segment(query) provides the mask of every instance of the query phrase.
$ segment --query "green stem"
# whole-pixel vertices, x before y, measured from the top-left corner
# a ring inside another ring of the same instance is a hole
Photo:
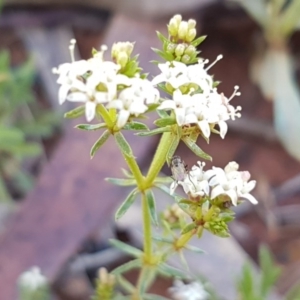
[[[101,104],[98,104],[96,108],[96,110],[102,117],[104,121],[109,129],[113,128],[114,124],[113,120],[112,120],[110,115],[106,108]]]
[[[179,239],[177,240],[176,245],[175,245],[177,249],[182,249],[189,241],[194,235],[195,234],[195,230],[192,230],[190,231],[185,234],[181,235]]]
[[[147,204],[147,199],[145,193],[143,193],[142,196],[142,201],[143,221],[143,228],[144,244],[144,248],[145,260],[150,261],[151,261],[152,255],[152,235],[151,218],[149,208]]]
[[[165,132],[162,136],[151,164],[147,175],[146,178],[146,185],[150,187],[157,176],[161,170],[166,160],[166,157],[170,147],[172,143],[172,133],[168,132]]]
[[[136,179],[137,185],[140,191],[143,191],[144,189],[144,185],[145,179],[141,172],[141,171],[134,157],[130,157],[125,154],[122,152],[124,158],[134,177]]]

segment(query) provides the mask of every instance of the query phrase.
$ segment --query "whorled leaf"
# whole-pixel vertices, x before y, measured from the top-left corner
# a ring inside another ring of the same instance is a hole
[[[198,226],[194,223],[189,223],[191,224],[187,224],[182,230],[181,234],[185,234],[196,228]]]
[[[133,154],[130,146],[121,132],[118,132],[114,134],[115,139],[117,144],[124,155],[131,157],[133,157]]]
[[[192,40],[191,45],[194,45],[192,46],[196,47],[202,43],[206,38],[208,36],[201,36],[199,37],[193,41]]]
[[[187,137],[183,137],[182,140],[188,147],[189,148],[198,156],[204,159],[212,161],[212,157],[206,153],[195,143],[189,138]]]
[[[91,149],[90,153],[90,157],[93,158],[95,154],[100,148],[108,139],[110,135],[110,133],[107,129],[106,131],[104,131],[100,137],[94,144]]]
[[[141,250],[130,245],[115,239],[111,239],[109,240],[110,244],[124,252],[135,257],[140,257],[144,254],[143,253]]]
[[[146,124],[138,122],[130,122],[124,125],[123,129],[128,130],[138,131],[139,130],[149,130],[148,126]]]
[[[148,207],[150,212],[151,218],[155,226],[158,226],[158,219],[156,211],[156,207],[155,198],[153,193],[151,189],[147,189],[145,194],[147,202]]]
[[[139,190],[135,189],[131,191],[124,201],[120,206],[115,214],[115,219],[117,220],[121,218],[128,210],[130,207],[134,202],[138,193],[138,191]]]
[[[161,127],[163,128],[158,128],[150,131],[148,132],[144,132],[136,133],[136,135],[141,136],[151,136],[162,133],[166,132],[170,132],[171,130],[170,128],[166,127]]]
[[[168,117],[170,116],[163,118],[155,120],[154,123],[156,126],[161,127],[165,127],[169,125],[173,125],[176,124],[176,119],[172,117]]]
[[[134,186],[136,185],[136,181],[135,179],[131,179],[115,178],[106,178],[105,180],[115,185],[122,186]]]
[[[107,127],[105,123],[101,123],[99,124],[80,124],[75,126],[75,128],[88,131],[93,131],[98,130],[104,128],[106,128]]]
[[[187,275],[187,274],[179,269],[178,269],[166,264],[167,263],[163,263],[158,266],[158,272],[163,275],[170,277],[173,277],[182,279],[186,279]]]
[[[133,269],[136,269],[141,268],[142,264],[141,260],[139,259],[135,259],[123,264],[120,266],[114,269],[111,273],[111,274],[118,275],[122,274]]]
[[[67,118],[77,118],[85,114],[85,107],[83,104],[82,106],[76,107],[76,108],[69,111],[64,114],[64,117]]]

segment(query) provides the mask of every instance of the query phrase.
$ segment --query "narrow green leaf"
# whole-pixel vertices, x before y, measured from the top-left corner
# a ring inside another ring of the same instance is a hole
[[[159,236],[153,236],[152,238],[156,241],[164,243],[173,244],[174,241],[170,239]]]
[[[174,60],[173,55],[162,51],[163,50],[155,49],[156,48],[151,48],[153,51],[167,61],[172,61]]]
[[[127,211],[133,203],[135,201],[138,191],[139,190],[136,189],[132,190],[124,201],[120,206],[117,211],[115,215],[115,219],[117,220],[121,218]]]
[[[131,293],[134,291],[135,287],[127,280],[122,276],[121,275],[117,275],[117,281],[119,284],[126,292]]]
[[[90,153],[90,157],[93,158],[95,154],[100,148],[108,139],[110,135],[110,132],[107,130],[105,130],[100,137],[94,144],[91,149]]]
[[[104,128],[106,128],[107,127],[105,123],[101,123],[99,124],[80,124],[75,126],[75,128],[88,131],[93,131],[98,130]]]
[[[132,260],[114,269],[111,273],[111,274],[118,275],[122,274],[133,269],[137,269],[141,267],[142,265],[141,260],[139,259],[134,259],[136,260]]]
[[[172,117],[168,117],[170,116],[163,118],[155,120],[154,123],[156,126],[161,127],[165,127],[169,125],[173,125],[176,124],[176,119]]]
[[[123,168],[121,168],[121,170],[124,175],[125,176],[132,179],[133,178],[134,178],[132,174],[133,173],[131,173],[127,170]]]
[[[182,140],[188,147],[189,148],[198,156],[204,159],[212,161],[212,157],[206,153],[195,143],[189,138],[187,137],[183,137]]]
[[[191,224],[186,225],[183,229],[181,233],[182,235],[187,233],[196,228],[198,226],[194,223],[189,223]]]
[[[5,146],[8,144],[10,145],[13,144],[18,144],[24,141],[24,135],[22,131],[16,128],[12,128],[0,127],[0,147]]]
[[[138,122],[129,122],[131,123],[126,123],[124,127],[123,128],[123,129],[128,130],[149,130],[149,128],[145,124]]]
[[[203,250],[199,248],[192,245],[187,245],[186,244],[185,249],[192,251],[196,253],[204,254],[207,253]]]
[[[170,177],[157,177],[154,181],[154,183],[159,183],[168,184],[173,182],[174,180]]]
[[[168,42],[168,39],[162,34],[158,31],[156,31],[157,36],[162,43],[167,42]]]
[[[180,142],[181,136],[181,134],[177,133],[179,134],[173,134],[173,136],[172,141],[167,154],[166,160],[168,165],[170,166],[172,158],[173,158],[174,154],[176,151]]]
[[[136,180],[134,179],[129,179],[113,178],[106,178],[105,180],[115,185],[122,186],[135,186],[136,184]]]
[[[162,118],[169,118],[170,117],[168,113],[164,110],[157,110],[157,112],[161,119]]]
[[[161,127],[163,128],[158,128],[148,132],[144,132],[136,133],[136,135],[141,136],[151,136],[162,133],[166,132],[170,132],[172,130],[168,127]]]
[[[143,267],[142,271],[140,275],[139,280],[141,283],[139,286],[139,293],[143,296],[146,291],[150,288],[154,281],[156,273],[156,269],[153,267]]]
[[[140,257],[144,254],[143,253],[140,249],[138,249],[132,246],[115,239],[111,239],[109,240],[110,244],[124,252],[131,255],[135,257]]]
[[[133,154],[130,146],[121,132],[118,132],[114,134],[115,139],[120,149],[123,153],[125,155],[131,157],[133,157]]]
[[[146,190],[146,194],[147,202],[149,209],[151,217],[152,220],[155,226],[158,226],[158,219],[156,211],[156,207],[155,198],[153,193],[151,189],[147,189],[149,190]]]
[[[158,266],[158,272],[162,274],[163,275],[170,277],[175,277],[183,279],[186,279],[187,275],[182,271],[176,268],[170,266],[164,263],[163,263]]]
[[[192,40],[191,45],[194,45],[192,46],[196,47],[202,43],[206,38],[208,36],[201,36],[199,37],[193,41]]]
[[[65,113],[64,116],[66,118],[77,118],[83,115],[84,115],[85,111],[85,107],[84,105],[82,106],[76,107],[76,108],[70,111]]]

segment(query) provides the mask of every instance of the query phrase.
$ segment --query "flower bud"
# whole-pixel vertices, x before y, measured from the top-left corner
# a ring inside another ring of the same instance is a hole
[[[124,52],[128,57],[129,58],[132,52],[134,47],[134,43],[128,42],[117,42],[119,43],[114,43],[112,47],[111,54],[111,55],[113,59],[117,59],[117,56],[118,58],[120,52]]]
[[[169,53],[173,54],[174,53],[176,48],[176,44],[172,43],[169,43],[167,46],[166,52]]]
[[[196,21],[193,19],[189,19],[188,22],[188,29],[192,29],[196,27]]]
[[[195,39],[197,32],[195,28],[191,28],[193,29],[189,29],[186,35],[185,41],[186,40],[187,42],[191,42]]]
[[[195,55],[196,49],[193,45],[189,45],[185,50],[184,54],[186,54],[190,56],[192,56],[194,53]]]
[[[175,55],[178,56],[182,56],[185,50],[185,48],[184,44],[178,44],[175,50]]]
[[[168,32],[170,36],[177,36],[179,24],[178,23],[174,18],[172,18],[167,26],[168,28]]]
[[[116,63],[120,65],[122,69],[123,68],[126,66],[126,65],[129,59],[129,57],[126,53],[125,51],[123,52],[119,52],[116,58]]]
[[[184,40],[186,39],[186,35],[188,34],[188,23],[186,21],[182,21],[179,25],[178,32],[178,38]]]
[[[190,56],[186,54],[184,54],[181,59],[181,63],[182,62],[186,64],[188,64],[190,61]]]

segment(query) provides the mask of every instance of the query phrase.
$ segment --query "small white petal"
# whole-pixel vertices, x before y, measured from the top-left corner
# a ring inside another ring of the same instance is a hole
[[[176,105],[174,101],[172,100],[167,100],[163,101],[159,107],[156,109],[161,110],[169,110],[173,109],[173,111],[176,107]]]
[[[235,192],[232,188],[231,190],[225,192],[226,195],[228,195],[232,202],[235,207],[237,204],[238,196],[236,192],[236,190]]]
[[[173,195],[178,185],[177,181],[173,181],[170,186],[170,195]]]
[[[74,93],[70,93],[67,97],[67,100],[73,102],[86,102],[90,99],[88,97],[85,93],[79,92],[72,92]]]
[[[184,124],[185,116],[185,108],[176,108],[175,111],[176,116],[176,120],[179,126],[182,126]]]
[[[91,101],[87,101],[85,107],[85,112],[86,118],[88,122],[92,121],[95,116],[96,103]]]
[[[245,198],[251,202],[251,203],[255,205],[259,203],[258,202],[255,197],[250,194],[244,194],[239,197],[244,198]]]
[[[117,122],[117,126],[120,128],[122,128],[127,122],[130,115],[130,112],[127,110],[121,110],[119,113]]]
[[[219,121],[218,126],[219,124],[220,130],[220,135],[222,139],[223,137],[223,140],[228,130],[228,126],[226,122],[224,121]]]
[[[218,185],[212,189],[211,193],[211,197],[212,201],[214,199],[220,195],[225,193],[225,192],[222,186]]]
[[[63,104],[67,98],[68,93],[70,89],[70,86],[68,85],[62,85],[59,89],[59,104]]]
[[[198,125],[201,130],[203,134],[206,138],[209,138],[211,132],[210,129],[208,122],[205,120],[201,120],[203,121],[199,121],[198,124]]]

